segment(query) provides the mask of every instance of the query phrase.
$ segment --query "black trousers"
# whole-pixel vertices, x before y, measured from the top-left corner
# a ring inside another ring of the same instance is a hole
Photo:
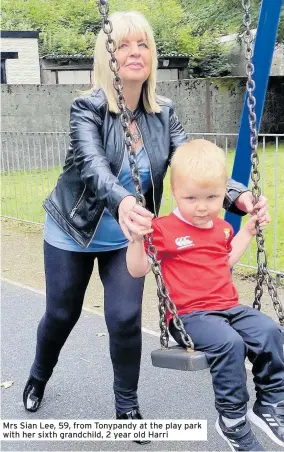
[[[43,381],[47,382],[51,375],[56,364],[62,347],[80,316],[86,289],[92,273],[95,259],[98,259],[99,274],[104,287],[104,300],[105,318],[109,334],[110,354],[114,372],[114,389],[117,413],[122,413],[134,408],[138,408],[137,389],[140,368],[141,348],[141,309],[144,284],[144,278],[134,278],[130,276],[126,266],[126,248],[108,252],[93,253],[65,251],[52,246],[45,242],[44,251],[46,282],[46,311],[38,326],[36,354],[31,370],[31,376]]]
[[[244,363],[246,356],[251,361],[257,400],[274,403],[284,400],[284,374],[283,341],[280,328],[271,318],[260,312],[247,306],[238,306],[231,309],[222,311],[199,311],[185,315],[181,315],[186,331],[190,334],[195,345],[195,349],[205,352],[210,368],[215,396],[215,405],[218,412],[228,418],[238,418],[245,415],[249,398],[246,383],[246,371]],[[181,344],[180,335],[171,322],[170,331],[176,341]]]

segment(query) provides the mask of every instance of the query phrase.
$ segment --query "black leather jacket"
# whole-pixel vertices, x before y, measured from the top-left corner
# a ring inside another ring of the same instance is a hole
[[[86,97],[81,97],[74,101],[71,107],[70,124],[70,133],[71,141],[62,172],[54,189],[44,202],[44,208],[62,229],[78,243],[82,248],[86,248],[92,240],[105,207],[117,220],[118,214],[118,207],[122,199],[130,194],[120,185],[118,177],[123,161],[125,147],[122,127],[118,115],[108,113],[106,98],[102,90],[94,90],[92,94]],[[148,114],[142,106],[137,108],[133,114],[142,135],[144,146],[149,158],[152,185],[145,196],[147,208],[158,216],[163,190],[163,180],[167,170],[171,156],[176,147],[183,143],[188,139],[179,121],[171,101],[164,99],[158,99],[161,106],[161,112],[157,114]],[[248,190],[245,186],[230,179],[228,186],[228,193],[224,202],[224,208],[240,215],[244,214],[233,204],[237,197],[243,192]]]

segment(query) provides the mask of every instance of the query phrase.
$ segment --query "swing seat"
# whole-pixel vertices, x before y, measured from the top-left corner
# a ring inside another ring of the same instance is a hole
[[[178,345],[170,347],[156,350],[151,352],[151,356],[152,364],[155,367],[171,369],[185,371],[196,371],[203,370],[209,368],[205,353],[199,351],[195,351],[191,349],[186,349]],[[281,331],[284,344],[284,327],[281,327]]]
[[[196,371],[205,369],[209,368],[209,366],[204,352],[196,351],[190,349],[186,349],[180,346],[176,345],[165,349],[159,349],[152,352],[151,355],[152,365],[156,367],[165,368],[184,371]]]

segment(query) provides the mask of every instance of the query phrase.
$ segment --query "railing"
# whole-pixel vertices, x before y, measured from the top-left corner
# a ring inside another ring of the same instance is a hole
[[[37,133],[33,132],[1,132],[2,148],[1,163],[2,171],[2,207],[1,216],[8,218],[38,224],[43,224],[45,215],[42,205],[43,200],[53,188],[62,169],[69,143],[69,134],[62,132]],[[269,266],[273,272],[284,276],[284,203],[280,209],[280,203],[284,196],[284,135],[276,134],[259,135],[259,155],[260,159],[261,187],[262,192],[269,199],[270,213],[273,221],[268,227],[265,235],[269,258]],[[212,141],[223,148],[226,153],[229,171],[231,171],[234,157],[234,149],[238,134],[227,134],[189,133],[188,137],[193,138],[203,137]],[[168,178],[166,177],[164,187],[164,193],[161,214],[169,213],[174,205],[170,190]],[[256,268],[255,255],[255,248],[253,244],[247,252],[240,265],[252,268]]]
[[[1,164],[2,168],[2,216],[9,218],[39,224],[44,222],[44,212],[42,208],[42,201],[53,188],[62,169],[68,147],[68,134],[55,132],[53,133],[29,133],[1,132],[2,150]]]

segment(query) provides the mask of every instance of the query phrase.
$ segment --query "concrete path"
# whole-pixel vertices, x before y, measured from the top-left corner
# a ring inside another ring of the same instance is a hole
[[[44,311],[45,298],[42,294],[2,281],[2,370],[1,381],[14,381],[13,385],[8,389],[1,388],[2,402],[2,419],[21,419],[30,422],[35,419],[82,419],[89,420],[114,419],[114,404],[112,390],[112,370],[108,350],[108,337],[97,333],[107,333],[103,317],[84,311],[63,349],[59,362],[46,390],[44,401],[40,410],[36,413],[28,413],[24,410],[22,402],[22,392],[34,354],[37,325]],[[151,350],[159,348],[159,339],[153,335],[143,332],[143,352],[139,392],[141,411],[146,419],[208,419],[208,440],[203,442],[178,442],[154,441],[146,446],[140,446],[128,441],[106,442],[87,441],[83,442],[74,441],[14,442],[2,441],[1,450],[18,451],[119,451],[224,451],[229,450],[227,445],[214,430],[216,415],[209,371],[182,372],[152,368],[150,357]],[[255,429],[266,450],[277,451],[282,449],[273,443],[259,430]],[[254,399],[251,371],[248,371],[248,384],[251,395],[252,403]]]

